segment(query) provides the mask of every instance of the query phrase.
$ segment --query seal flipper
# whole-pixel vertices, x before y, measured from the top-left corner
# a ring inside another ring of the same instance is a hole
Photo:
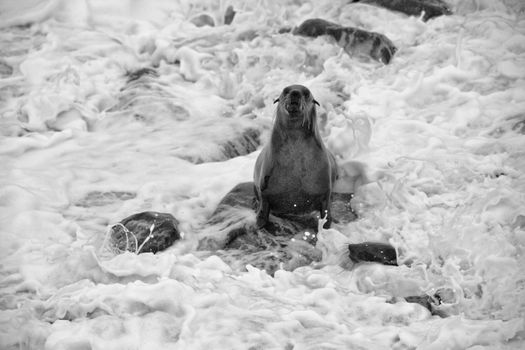
[[[329,229],[331,225],[332,221],[330,206],[331,200],[331,192],[329,191],[327,195],[320,201],[320,214],[321,218],[325,218],[327,220],[326,221],[323,226],[324,229]]]
[[[269,204],[268,200],[263,197],[265,196],[261,196],[259,203],[259,206],[256,218],[256,228],[260,229],[264,227],[268,222],[270,210]]]
[[[260,190],[261,192],[265,190],[267,188],[269,181],[270,175],[266,175],[268,176],[264,176],[263,180],[260,186]]]

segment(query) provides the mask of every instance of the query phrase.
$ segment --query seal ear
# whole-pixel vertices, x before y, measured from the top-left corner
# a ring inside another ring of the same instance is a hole
[[[315,104],[318,106],[320,106],[320,104],[318,103],[319,102],[314,99],[313,102]]]
[[[278,97],[277,99],[275,99],[273,103],[275,104],[276,103],[280,101]]]

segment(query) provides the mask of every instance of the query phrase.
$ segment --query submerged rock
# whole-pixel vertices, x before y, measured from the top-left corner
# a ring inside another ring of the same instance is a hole
[[[248,128],[243,130],[241,134],[233,139],[226,141],[222,146],[222,152],[227,160],[238,156],[245,155],[253,152],[257,149],[260,144],[260,131],[252,128]]]
[[[141,212],[130,216],[122,220],[120,223],[116,224],[111,228],[109,240],[111,247],[119,251],[130,251],[138,254],[148,252],[156,253],[170,247],[173,243],[181,238],[181,235],[178,228],[178,221],[170,213],[146,212]]]
[[[191,19],[190,22],[194,24],[195,26],[200,27],[207,26],[214,27],[215,25],[215,20],[208,14],[204,13],[196,16]]]
[[[84,207],[91,207],[104,206],[112,204],[118,201],[130,200],[136,197],[136,193],[124,191],[112,191],[108,192],[98,191],[92,191],[87,194],[83,199],[76,203],[77,206]]]
[[[128,78],[127,84],[128,82],[128,84],[134,81],[139,79],[144,76],[154,77],[158,77],[159,76],[157,72],[153,68],[145,67],[144,67],[139,69],[131,71],[128,71],[126,74]]]

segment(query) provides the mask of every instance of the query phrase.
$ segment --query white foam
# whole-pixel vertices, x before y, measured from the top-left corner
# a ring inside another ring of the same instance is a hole
[[[524,118],[525,19],[520,1],[449,1],[457,14],[427,21],[367,5],[318,1],[312,3],[232,1],[236,14],[232,26],[221,25],[227,2],[148,1],[3,1],[0,7],[0,50],[13,73],[0,79],[1,118],[0,157],[0,294],[0,348],[59,349],[140,349],[269,348],[287,349],[352,348],[515,348],[523,347],[525,305],[524,300],[525,187],[524,136],[511,129]],[[236,184],[251,180],[257,152],[224,161],[223,144],[252,128],[265,141],[274,116],[273,100],[292,82],[308,85],[319,103],[321,133],[341,164],[345,190],[356,192],[353,204],[360,217],[357,221],[318,233],[318,247],[323,253],[321,263],[288,271],[278,270],[274,277],[249,265],[246,271],[237,271],[215,256],[195,251],[198,239],[211,232],[201,229],[221,198]],[[147,210],[170,212],[179,220],[184,239],[162,253],[111,255],[99,250],[108,226],[132,214]],[[390,65],[349,57],[327,38],[310,39],[276,32],[313,16],[386,34],[399,49]],[[401,267],[348,263],[345,244],[365,241],[391,242],[400,253]],[[441,319],[418,304],[386,302],[395,297],[438,293],[447,291],[441,310],[453,316]],[[189,20],[205,12],[212,17],[217,27],[196,27]],[[159,76],[128,82],[131,74],[142,68],[154,68]]]

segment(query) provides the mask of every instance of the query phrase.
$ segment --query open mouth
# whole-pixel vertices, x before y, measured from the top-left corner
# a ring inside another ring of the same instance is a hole
[[[301,104],[299,100],[292,99],[287,105],[287,108],[286,108],[289,113],[293,113],[298,112],[301,110]]]

